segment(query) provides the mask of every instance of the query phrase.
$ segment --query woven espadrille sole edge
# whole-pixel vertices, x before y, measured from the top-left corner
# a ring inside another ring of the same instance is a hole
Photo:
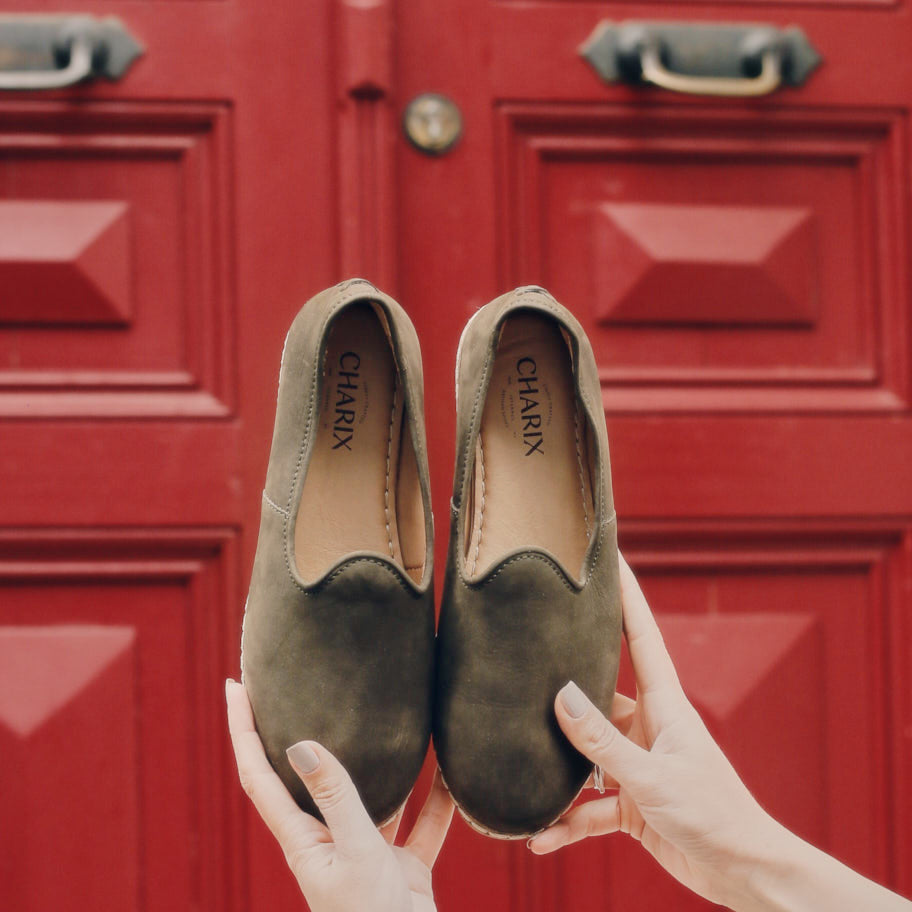
[[[483,825],[462,808],[450,789],[441,770],[440,773],[441,781],[453,801],[454,805],[462,818],[473,830],[487,837],[505,841],[528,840],[543,832],[558,822],[571,808],[585,789],[585,782],[573,798],[561,812],[546,825],[534,831],[517,834],[506,834],[488,828]]]
[[[409,794],[396,811],[388,818],[381,823],[375,824],[378,829],[381,829],[390,824],[403,812],[405,807],[412,795],[412,791],[410,790]]]

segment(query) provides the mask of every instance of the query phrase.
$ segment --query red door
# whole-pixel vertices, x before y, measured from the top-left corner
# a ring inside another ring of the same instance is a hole
[[[627,3],[402,0],[397,5],[398,107],[424,91],[444,93],[460,106],[466,129],[460,145],[433,159],[399,142],[396,214],[400,294],[414,310],[430,367],[428,397],[437,516],[447,515],[452,451],[451,368],[458,332],[471,310],[506,288],[541,283],[574,311],[589,332],[601,370],[622,546],[644,583],[687,691],[761,802],[791,827],[865,873],[910,894],[912,846],[912,424],[910,420],[909,155],[912,23],[906,5],[890,2]],[[603,82],[578,51],[601,19],[704,23],[741,21],[800,26],[824,60],[803,84],[758,99],[706,98]],[[635,843],[621,835],[592,841],[541,860],[520,846],[486,840],[456,823],[436,877],[443,910],[641,910],[709,908],[677,886]]]
[[[251,908],[248,882],[265,903],[271,894],[276,850],[250,822],[225,732],[223,679],[237,674],[241,612],[257,529],[257,502],[271,433],[279,352],[289,321],[303,299],[339,275],[329,5],[288,0],[195,2],[91,0],[10,0],[3,13],[83,13],[119,17],[145,51],[116,83],[103,80],[60,91],[0,92],[0,789],[0,907],[11,912],[59,910],[237,910]],[[0,70],[16,60],[15,42],[0,48]]]
[[[298,893],[272,840],[241,799],[224,731],[221,680],[238,669],[239,621],[255,539],[282,339],[292,315],[311,292],[351,274],[365,274],[400,297],[423,339],[436,516],[447,516],[453,449],[452,368],[459,331],[472,310],[511,285],[542,282],[576,313],[589,331],[603,372],[622,545],[644,581],[687,689],[760,800],[792,827],[877,879],[911,892],[912,575],[908,188],[909,10],[891,0],[725,4],[376,0],[164,2],[10,0],[3,12],[117,15],[145,49],[123,78],[61,91],[0,93],[0,775],[4,796],[0,851],[4,907],[19,909],[295,909]],[[602,83],[577,50],[602,18],[798,23],[825,60],[805,85],[758,100],[709,100]],[[520,846],[485,839],[456,822],[436,874],[441,909],[517,910],[701,908],[623,836],[597,840],[540,860]],[[431,158],[406,143],[399,124],[408,100],[427,91],[446,93],[460,107],[466,133],[448,153]]]

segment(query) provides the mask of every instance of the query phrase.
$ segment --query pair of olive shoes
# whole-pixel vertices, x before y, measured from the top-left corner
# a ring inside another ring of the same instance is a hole
[[[305,304],[291,326],[283,352],[275,427],[242,640],[242,674],[268,758],[302,809],[318,812],[286,757],[286,748],[301,740],[320,741],[346,765],[373,820],[379,825],[396,815],[414,785],[433,734],[438,764],[460,812],[473,827],[495,837],[526,838],[558,819],[580,792],[593,768],[562,735],[552,710],[556,692],[571,678],[606,712],[610,709],[617,675],[621,630],[616,534],[607,441],[596,363],[583,329],[569,312],[538,286],[517,289],[485,306],[467,323],[457,354],[457,449],[448,558],[437,637],[434,630],[433,529],[424,423],[421,354],[416,332],[402,307],[371,284],[357,278],[326,290]]]

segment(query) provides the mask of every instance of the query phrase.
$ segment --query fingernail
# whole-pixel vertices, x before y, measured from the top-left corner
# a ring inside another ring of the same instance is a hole
[[[309,774],[315,771],[319,765],[319,758],[307,742],[302,741],[295,744],[288,748],[286,752],[289,761],[296,770],[302,774]]]
[[[576,684],[571,680],[562,689],[559,694],[562,705],[569,716],[576,719],[581,718],[585,713],[589,704],[589,700]]]
[[[529,850],[532,850],[533,843],[534,841],[534,837],[532,837],[527,840],[526,845]]]

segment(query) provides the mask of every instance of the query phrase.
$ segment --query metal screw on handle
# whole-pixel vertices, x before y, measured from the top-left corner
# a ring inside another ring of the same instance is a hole
[[[733,97],[746,97],[759,96],[771,93],[779,87],[782,81],[781,54],[776,50],[767,50],[762,55],[761,71],[758,76],[751,78],[741,78],[686,75],[670,71],[662,62],[659,47],[654,43],[648,43],[641,48],[640,57],[643,81],[656,85],[670,91],[692,94]]]
[[[31,71],[27,70],[9,71],[0,71],[0,90],[43,90],[61,88],[75,84],[91,75],[93,68],[93,47],[88,35],[75,35],[70,44],[69,61],[65,67],[59,69]]]

